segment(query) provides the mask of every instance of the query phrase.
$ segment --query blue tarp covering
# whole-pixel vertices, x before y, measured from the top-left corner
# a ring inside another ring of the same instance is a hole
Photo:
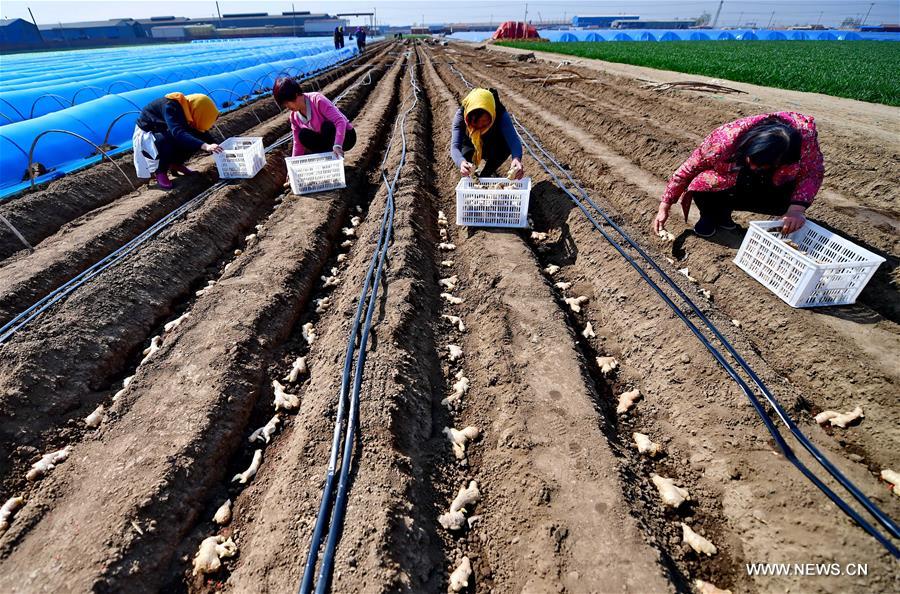
[[[106,143],[124,149],[129,148],[138,111],[149,102],[170,92],[201,93],[209,95],[220,108],[238,104],[250,96],[268,90],[279,75],[301,76],[324,69],[356,54],[355,46],[334,51],[330,40],[302,40],[289,38],[279,40],[236,40],[206,45],[180,44],[180,48],[217,49],[221,62],[212,65],[207,60],[209,52],[198,52],[206,57],[201,64],[189,55],[182,55],[181,63],[159,68],[147,54],[155,48],[146,46],[138,48],[144,55],[143,62],[154,68],[136,71],[125,71],[112,77],[122,84],[113,84],[112,93],[75,92],[70,84],[49,87],[56,96],[38,96],[33,118],[10,122],[0,117],[0,137],[0,197],[19,188],[27,170],[27,154],[35,139],[45,130],[58,129],[75,133],[98,145]],[[41,137],[35,146],[33,160],[53,171],[43,178],[49,179],[81,167],[91,159],[96,160],[96,148],[70,134],[50,133]],[[20,67],[7,69],[6,57],[2,74],[3,83],[28,82],[30,73],[42,78],[51,65],[45,58],[46,54],[22,54],[30,60],[18,60]],[[23,91],[0,92],[0,112],[24,111],[14,103],[27,95]],[[278,52],[266,51],[261,41],[271,44],[275,41],[282,47]],[[74,96],[76,105],[62,106],[65,96]],[[58,79],[65,79],[66,61],[61,61]],[[110,77],[105,73],[92,81],[105,80]],[[268,56],[292,56],[271,61]],[[172,50],[172,46],[157,46],[159,50]]]

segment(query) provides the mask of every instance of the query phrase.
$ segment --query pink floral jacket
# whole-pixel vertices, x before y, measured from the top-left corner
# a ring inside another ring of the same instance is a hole
[[[737,182],[738,172],[734,164],[730,162],[741,135],[766,118],[775,116],[783,120],[801,133],[802,139],[799,162],[780,167],[773,173],[773,182],[777,187],[789,182],[797,182],[790,203],[809,206],[820,188],[824,174],[823,156],[818,145],[816,128],[813,117],[795,112],[779,112],[772,114],[761,114],[744,118],[724,125],[714,130],[680,167],[673,174],[667,185],[662,201],[672,205],[682,199],[682,206],[686,212],[692,199],[691,192],[725,190],[734,186]]]

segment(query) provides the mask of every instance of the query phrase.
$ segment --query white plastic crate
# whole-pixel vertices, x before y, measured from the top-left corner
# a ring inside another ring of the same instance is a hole
[[[322,153],[286,158],[286,161],[292,192],[297,195],[343,188],[346,187],[344,167],[344,159],[336,157],[332,151]]]
[[[219,177],[223,179],[230,179],[234,178],[245,179],[254,177],[266,164],[262,137],[230,137],[220,144],[224,151],[213,155],[217,166]]]
[[[471,177],[462,177],[456,188],[456,223],[460,226],[487,226],[521,228],[527,227],[527,217],[531,187],[531,177],[512,181],[505,178],[481,178],[479,185],[504,184],[504,189],[474,188]]]
[[[786,237],[799,246],[799,250],[787,244],[780,232],[781,220],[751,222],[734,262],[742,269],[794,308],[853,304],[878,267],[885,259],[808,220],[801,229]]]

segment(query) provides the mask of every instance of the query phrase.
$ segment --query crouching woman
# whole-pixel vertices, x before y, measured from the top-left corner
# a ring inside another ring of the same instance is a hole
[[[692,199],[696,201],[701,217],[694,227],[695,234],[710,238],[719,229],[731,230],[737,227],[732,218],[732,211],[745,211],[782,217],[782,232],[786,234],[800,229],[805,223],[805,212],[812,203],[822,183],[824,172],[823,157],[819,147],[815,123],[811,116],[793,112],[779,112],[748,117],[724,125],[714,130],[675,172],[669,181],[653,223],[653,229],[657,234],[664,229],[672,205],[680,201],[686,221]]]
[[[463,176],[470,176],[475,172],[483,159],[485,164],[481,172],[482,178],[495,176],[499,167],[511,156],[511,178],[520,180],[524,175],[522,160],[522,145],[513,125],[511,118],[502,104],[496,91],[476,87],[464,98],[454,117],[450,150],[451,157]]]
[[[155,175],[159,187],[167,190],[173,187],[167,173],[189,174],[194,173],[183,164],[200,149],[210,153],[220,153],[223,149],[216,144],[208,132],[217,120],[219,113],[212,99],[202,94],[171,93],[152,101],[143,108],[137,120],[133,138],[134,164],[138,178],[149,178]]]
[[[273,90],[274,99],[280,107],[290,110],[290,120],[293,136],[293,144],[292,157],[333,151],[336,157],[342,158],[345,151],[352,149],[356,143],[356,133],[349,119],[324,95],[316,92],[302,93],[299,85],[294,79],[285,77],[276,80]]]

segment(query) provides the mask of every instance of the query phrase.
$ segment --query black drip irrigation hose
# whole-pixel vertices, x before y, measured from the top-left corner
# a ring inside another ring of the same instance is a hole
[[[395,123],[381,165],[382,179],[387,192],[385,211],[382,218],[378,241],[365,277],[347,343],[333,437],[325,483],[302,579],[298,589],[298,594],[308,594],[312,591],[319,551],[327,525],[328,535],[315,588],[316,594],[323,594],[329,590],[337,542],[341,534],[349,489],[349,475],[355,441],[362,383],[366,357],[366,347],[375,309],[383,266],[391,241],[395,208],[394,203],[394,190],[406,161],[407,148],[405,124],[407,117],[418,104],[420,90],[417,83],[414,62],[409,62],[412,103]],[[392,180],[388,180],[385,166],[396,132],[400,129],[401,155]],[[336,491],[333,495],[341,437],[343,430],[352,368],[353,372],[352,390],[349,395],[350,416],[347,420],[339,479]],[[365,318],[360,331],[362,313],[367,294],[368,298]],[[355,350],[358,358],[353,366]],[[356,348],[357,335],[359,339],[358,352]]]
[[[213,185],[157,221],[153,225],[131,240],[59,287],[14,317],[0,328],[0,349],[16,333],[55,304],[107,269],[119,263],[127,256],[182,216],[205,200],[208,196],[231,182],[231,180],[221,180]],[[292,135],[288,134],[265,149],[266,154],[290,140]],[[371,84],[371,77],[367,76],[354,84],[352,88],[362,83]],[[346,64],[341,62],[331,68],[337,68]],[[335,100],[342,98],[349,88]]]
[[[873,537],[895,558],[900,558],[900,550],[800,461],[772,421],[759,398],[728,360],[627,251],[624,246],[609,234],[594,217],[582,201],[586,202],[653,269],[725,348],[738,365],[751,379],[792,435],[823,468],[863,506],[892,537],[900,538],[897,524],[857,488],[806,436],[752,368],[710,320],[659,265],[602,209],[591,199],[587,193],[514,115],[510,114],[516,127],[528,137],[528,142],[522,137],[522,142],[531,155],[554,180],[556,184],[586,216],[593,226],[628,262],[685,324],[743,391],[786,459],[790,462],[848,516]],[[547,160],[559,170],[578,191],[581,200],[565,187],[564,182],[547,166]],[[448,66],[469,88],[473,87],[453,65]],[[543,158],[536,153],[532,145],[542,154]]]

